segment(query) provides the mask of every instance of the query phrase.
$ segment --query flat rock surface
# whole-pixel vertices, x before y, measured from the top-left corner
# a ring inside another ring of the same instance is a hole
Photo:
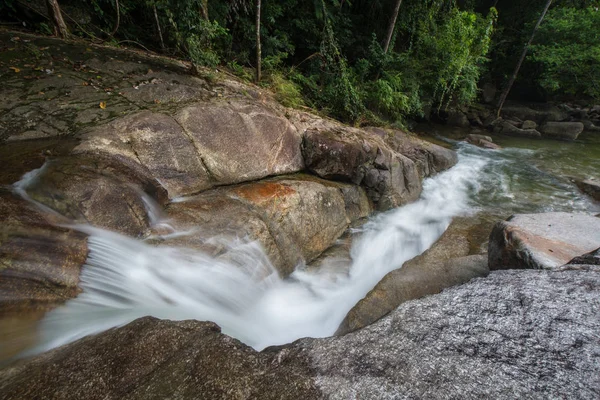
[[[557,213],[525,214],[518,214],[496,224],[491,234],[488,248],[489,262],[490,269],[535,268],[554,268],[567,263],[572,258],[600,247],[600,218],[584,214]]]

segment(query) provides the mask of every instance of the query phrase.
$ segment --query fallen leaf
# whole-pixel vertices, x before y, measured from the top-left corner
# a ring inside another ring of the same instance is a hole
[[[82,81],[82,85],[85,86],[89,86],[89,83],[84,81],[83,83]]]
[[[104,102],[100,102],[99,105],[99,107],[102,109],[106,109],[107,105],[106,106],[106,102],[102,101]]]
[[[154,99],[154,103],[156,104],[160,104],[160,100],[156,99]]]
[[[16,67],[11,66],[11,67],[8,68],[12,70],[16,73],[19,73],[20,71],[20,69]]]

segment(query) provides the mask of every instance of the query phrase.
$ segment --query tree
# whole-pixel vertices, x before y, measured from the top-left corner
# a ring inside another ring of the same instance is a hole
[[[502,108],[511,89],[515,81],[522,64],[527,54],[529,48],[541,23],[545,16],[553,0],[548,0],[543,11],[540,16],[536,24],[528,41],[525,45],[512,75],[498,102],[497,109],[497,116],[499,117],[501,113]]]
[[[384,45],[384,53],[386,53],[387,54],[395,28],[396,22],[399,12],[400,7],[402,2],[402,0],[397,0],[393,15],[390,21],[386,38]]]
[[[49,15],[53,23],[54,27],[54,34],[63,38],[69,38],[70,34],[67,26],[63,19],[61,10],[57,0],[46,0]]]
[[[261,15],[261,0],[257,0],[256,5],[256,56],[257,60],[256,73],[256,83],[260,82],[261,78],[261,47],[260,31]]]

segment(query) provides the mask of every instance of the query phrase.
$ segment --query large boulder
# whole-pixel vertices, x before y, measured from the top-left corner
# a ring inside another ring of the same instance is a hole
[[[600,218],[582,214],[557,213],[525,214],[518,214],[496,224],[491,232],[488,249],[489,263],[490,270],[505,269],[522,269],[526,268],[541,269],[552,269],[560,266],[577,256],[592,251],[600,246]]]
[[[161,321],[147,317],[97,335],[85,338],[0,371],[0,392],[6,399],[27,398],[95,399],[118,398],[140,399],[185,398],[295,398],[311,399],[382,398],[423,398],[438,399],[459,398],[530,399],[567,398],[595,399],[600,391],[600,347],[598,310],[600,306],[600,274],[582,270],[548,271],[500,271],[432,296],[403,303],[389,315],[373,325],[341,337],[299,340],[290,345],[273,347],[257,352],[222,334],[214,324],[195,321]]]
[[[95,226],[117,231],[132,236],[141,236],[145,234],[151,223],[144,196],[148,196],[162,205],[166,200],[166,194],[163,188],[143,167],[124,158],[116,158],[86,155],[67,157],[51,160],[26,184],[25,190],[32,199],[79,223],[89,223]]]
[[[185,108],[176,115],[176,119],[192,140],[212,180],[219,184],[230,184],[259,179],[267,176],[284,174],[300,171],[304,166],[300,146],[302,139],[295,127],[283,116],[259,103],[231,101],[217,103],[197,104]]]
[[[164,114],[145,111],[118,119],[106,125],[102,125],[88,130],[82,137],[82,142],[73,152],[77,154],[103,154],[109,157],[122,157],[141,164],[165,187],[170,198],[174,198],[191,194],[210,188],[214,183],[211,178],[194,143],[180,125],[170,116]]]
[[[303,169],[304,164],[300,150],[301,136],[290,122],[276,110],[255,102],[232,100],[228,101],[195,103],[180,110],[174,118],[165,114],[147,111],[116,120],[109,124],[88,130],[83,136],[83,142],[75,149],[74,153],[104,154],[108,157],[121,157],[140,164],[147,169],[166,189],[170,198],[174,198],[194,194],[215,186],[255,180],[268,176],[295,172]]]
[[[110,330],[97,336],[87,337],[73,344],[45,354],[24,365],[3,371],[0,376],[0,390],[2,398],[11,399],[39,398],[88,399],[161,399],[168,398],[191,399],[314,399],[319,397],[310,372],[310,366],[304,361],[285,351],[258,352],[236,340],[221,334],[218,326],[210,322],[187,321],[180,322],[162,321],[148,317],[134,321],[124,327]]]
[[[378,209],[383,210],[398,206],[414,200],[420,195],[422,188],[421,183],[422,179],[452,167],[458,160],[455,152],[437,145],[430,143],[398,130],[369,127],[362,129],[355,129],[322,119],[317,119],[308,115],[302,114],[291,117],[295,124],[304,130],[303,153],[307,169],[323,178],[351,182],[365,187],[369,198],[377,205]]]
[[[439,294],[404,303],[389,315],[377,323],[345,336],[315,340],[303,340],[292,347],[301,347],[312,360],[319,388],[327,398],[418,398],[441,399],[466,398],[470,399],[491,398],[497,399],[596,398],[600,392],[600,339],[597,334],[600,324],[598,313],[600,305],[600,274],[582,271],[498,271],[483,279],[475,279],[466,284],[448,289]]]
[[[476,230],[479,222],[472,219],[458,218],[429,249],[422,254],[404,263],[402,267],[390,272],[361,300],[350,310],[335,334],[341,335],[367,326],[389,313],[404,302],[439,292],[446,288],[466,282],[475,277],[486,276],[489,272],[486,255],[471,254],[479,250],[471,231]]]
[[[441,146],[421,139],[412,134],[407,133],[399,130],[368,127],[364,129],[375,134],[383,138],[388,145],[395,151],[405,156],[411,160],[416,164],[421,179],[432,176],[448,169],[455,165],[458,161],[457,153],[453,150]]]
[[[197,248],[217,256],[227,256],[227,244],[237,238],[257,240],[265,250],[270,260],[282,276],[287,276],[300,264],[310,261],[318,256],[338,239],[352,222],[369,215],[372,209],[363,189],[354,185],[331,182],[305,175],[296,175],[277,178],[208,191],[184,201],[170,204],[166,210],[170,226],[180,232],[188,232],[183,235],[169,235],[170,231],[160,232],[161,226],[155,229],[159,242],[173,246],[181,246]]]
[[[47,309],[77,295],[80,270],[86,259],[88,252],[86,234],[55,225],[66,221],[58,219],[54,215],[45,213],[20,197],[4,189],[0,189],[0,315],[17,311]]]
[[[579,122],[547,122],[539,128],[544,138],[545,137],[556,139],[569,140],[575,140],[584,129],[583,123]]]
[[[377,205],[380,210],[386,210],[416,200],[422,191],[421,182],[415,163],[405,156],[390,149],[381,138],[360,130],[343,128],[332,130],[309,130],[305,132],[302,149],[307,169],[323,178],[350,182],[365,187],[370,199]]]

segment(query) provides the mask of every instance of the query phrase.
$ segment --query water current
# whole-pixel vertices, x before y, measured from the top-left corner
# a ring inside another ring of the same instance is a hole
[[[454,217],[487,214],[504,218],[518,212],[564,211],[594,213],[600,212],[599,204],[579,192],[565,175],[600,175],[600,143],[554,144],[540,145],[540,140],[533,144],[507,139],[504,150],[492,151],[453,141],[458,151],[459,163],[451,169],[426,180],[421,198],[416,202],[372,217],[366,224],[352,231],[351,263],[340,268],[339,262],[325,263],[319,270],[300,265],[290,277],[281,279],[258,244],[243,238],[232,239],[227,245],[230,257],[215,259],[196,250],[153,246],[145,242],[89,226],[75,227],[90,235],[88,242],[90,252],[81,276],[82,294],[46,315],[39,325],[39,341],[28,353],[42,351],[112,327],[119,326],[146,315],[175,320],[191,319],[215,321],[223,331],[257,349],[290,342],[301,337],[332,336],[348,311],[387,273],[430,247],[448,227]],[[30,174],[15,186],[24,194]],[[168,224],[158,213],[154,213],[155,223]]]

